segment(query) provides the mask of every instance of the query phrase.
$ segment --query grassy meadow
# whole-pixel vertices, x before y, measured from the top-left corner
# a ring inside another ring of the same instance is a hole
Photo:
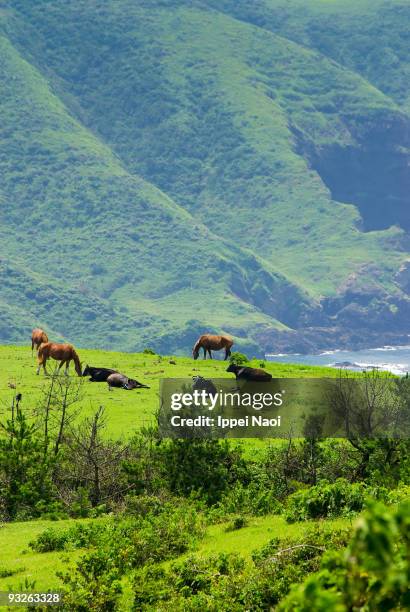
[[[104,406],[107,425],[107,434],[111,439],[128,438],[134,430],[154,423],[158,404],[159,382],[161,378],[180,378],[201,375],[207,378],[228,377],[232,378],[232,374],[226,372],[227,362],[217,359],[197,360],[187,357],[163,356],[138,353],[126,353],[87,349],[78,349],[82,364],[116,369],[149,386],[151,389],[139,389],[131,391],[116,389],[110,392],[106,383],[90,383],[87,378],[83,378],[77,407],[81,409],[79,418],[90,416],[100,406]],[[12,346],[0,346],[0,415],[3,419],[10,410],[14,395],[19,392],[24,396],[20,406],[26,410],[34,410],[50,382],[42,371],[36,376],[37,361],[36,356],[32,356],[30,347]],[[264,362],[266,370],[276,377],[334,377],[338,373],[336,369]],[[57,362],[50,360],[47,365],[48,372],[52,372]],[[262,360],[255,360],[250,363],[256,368]],[[70,375],[77,377],[71,364]]]

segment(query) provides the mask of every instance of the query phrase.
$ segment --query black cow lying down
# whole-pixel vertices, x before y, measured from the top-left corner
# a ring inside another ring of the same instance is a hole
[[[108,384],[110,391],[114,387],[118,388],[122,388],[128,390],[139,388],[151,388],[147,386],[118,372],[113,372],[108,376],[106,380]]]
[[[116,372],[116,370],[102,367],[94,367],[86,365],[84,370],[82,376],[90,376],[89,381],[92,382],[106,382],[108,377],[112,374]]]
[[[272,380],[272,375],[269,373],[261,369],[234,365],[235,364],[231,364],[226,371],[231,372],[235,374],[237,380],[245,380],[251,382],[268,382]]]

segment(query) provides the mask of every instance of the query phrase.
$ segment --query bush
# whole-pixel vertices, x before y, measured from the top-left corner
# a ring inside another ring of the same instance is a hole
[[[180,439],[171,441],[163,449],[164,466],[169,488],[175,495],[186,496],[196,494],[209,505],[216,504],[234,482],[246,476],[246,465],[239,449],[234,449],[225,441],[209,439]]]
[[[65,586],[63,593],[64,598],[61,609],[67,612],[93,610],[113,611],[117,609],[118,600],[122,592],[120,581],[121,574],[107,550],[98,549],[86,554],[78,561],[75,571],[64,574],[60,572],[56,574],[62,579]]]
[[[410,500],[410,485],[402,485],[390,491],[387,498],[387,502],[391,504],[395,504],[401,502]]]
[[[247,486],[241,482],[237,482],[226,491],[219,502],[209,510],[209,519],[222,520],[228,515],[237,513],[248,514],[257,516],[264,515],[271,513],[280,512],[281,506],[277,498],[275,490],[258,482],[251,482]]]
[[[30,547],[37,552],[43,553],[62,550],[70,548],[84,548],[98,545],[113,523],[112,521],[99,522],[79,523],[65,530],[61,530],[53,528],[48,528],[37,536],[37,538],[29,543]]]
[[[64,549],[66,544],[68,540],[68,535],[66,531],[59,531],[52,528],[48,528],[37,536],[35,540],[29,542],[29,546],[35,551],[40,553],[44,553],[54,551],[59,551]]]
[[[229,361],[232,364],[240,366],[249,363],[249,359],[248,358],[245,354],[238,352],[232,352]]]
[[[236,516],[226,528],[225,531],[227,532],[239,530],[247,526],[248,525],[248,521],[246,517],[242,516]]]
[[[143,351],[143,354],[148,355],[156,355],[156,353],[153,349],[149,348],[145,348]]]
[[[244,559],[237,555],[222,553],[204,558],[191,556],[180,562],[172,564],[170,569],[158,568],[157,566],[149,565],[135,574],[134,585],[134,609],[139,610],[161,609],[166,610],[238,610],[231,592],[235,590],[237,576],[242,584],[242,573],[245,567]]]
[[[297,491],[289,496],[284,514],[288,522],[302,521],[312,519],[340,516],[345,515],[350,512],[358,512],[363,508],[367,491],[366,483],[350,483],[344,479],[339,479],[334,483],[330,484],[326,483],[322,483],[308,488]]]

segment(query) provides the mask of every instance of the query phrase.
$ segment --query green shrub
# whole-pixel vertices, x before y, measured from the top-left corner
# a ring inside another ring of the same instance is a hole
[[[242,516],[237,516],[233,518],[233,519],[226,528],[225,531],[227,532],[239,530],[247,526],[248,525],[248,521],[246,517]]]
[[[163,464],[168,482],[168,487],[174,495],[184,496],[197,495],[210,506],[218,502],[224,494],[234,482],[247,477],[246,463],[242,457],[241,451],[230,446],[228,442],[210,439],[180,439],[170,441],[162,450]]]
[[[218,522],[224,520],[227,516],[238,513],[258,516],[273,513],[280,513],[281,506],[277,498],[276,491],[268,486],[258,482],[250,482],[248,485],[238,482],[233,485],[224,493],[219,502],[212,507],[208,513],[209,518],[211,522]]]
[[[134,610],[141,610],[161,609],[166,610],[235,610],[235,599],[229,591],[235,591],[237,576],[242,585],[242,573],[245,568],[245,560],[239,556],[234,554],[221,553],[203,558],[193,555],[182,561],[173,564],[169,570],[157,566],[149,565],[136,572],[134,580]]]
[[[36,552],[45,553],[47,552],[63,550],[68,540],[68,532],[55,529],[51,528],[48,528],[37,536],[35,540],[29,542],[29,546]]]
[[[71,513],[73,517],[78,518],[85,518],[90,516],[92,509],[92,505],[90,499],[90,494],[88,489],[84,487],[78,487],[75,493],[75,498],[71,506]]]
[[[17,567],[13,569],[9,569],[2,567],[0,567],[0,578],[7,578],[12,576],[18,573],[25,571],[26,567]]]
[[[77,563],[75,571],[64,573],[58,572],[57,576],[61,578],[64,585],[63,590],[64,599],[61,609],[68,612],[94,610],[113,611],[117,609],[118,600],[122,592],[120,580],[121,574],[114,561],[108,551],[102,549],[98,549],[85,554]]]
[[[394,504],[405,501],[410,500],[410,485],[401,485],[398,487],[390,491],[387,498],[387,503]]]
[[[297,491],[289,496],[284,513],[287,521],[291,522],[345,515],[350,512],[359,512],[363,507],[368,490],[365,483],[350,483],[346,480],[340,478],[331,484],[327,483],[321,483],[317,485]]]
[[[248,358],[245,354],[238,352],[232,352],[229,361],[232,364],[240,366],[249,363],[249,359]]]

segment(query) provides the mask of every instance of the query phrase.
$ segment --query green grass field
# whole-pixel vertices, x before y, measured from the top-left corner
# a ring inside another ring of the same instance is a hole
[[[90,416],[100,405],[105,408],[108,437],[115,439],[129,437],[135,429],[155,423],[155,413],[158,408],[159,382],[161,378],[176,378],[191,377],[198,374],[208,377],[233,377],[226,372],[227,362],[215,359],[207,360],[164,356],[79,349],[80,358],[83,364],[108,367],[118,370],[150,386],[150,389],[127,391],[118,388],[109,393],[107,383],[90,383],[87,378],[82,379],[81,398],[78,403],[80,418]],[[10,411],[14,395],[20,391],[23,396],[21,407],[29,411],[35,410],[41,398],[42,394],[49,384],[49,379],[41,372],[37,377],[36,372],[37,362],[29,347],[3,346],[0,349],[0,418],[4,418]],[[337,375],[336,369],[265,362],[265,369],[275,377],[333,377]],[[57,362],[50,361],[47,366],[50,373]],[[254,360],[251,365],[257,366],[262,362]],[[72,365],[70,374],[75,376]]]

